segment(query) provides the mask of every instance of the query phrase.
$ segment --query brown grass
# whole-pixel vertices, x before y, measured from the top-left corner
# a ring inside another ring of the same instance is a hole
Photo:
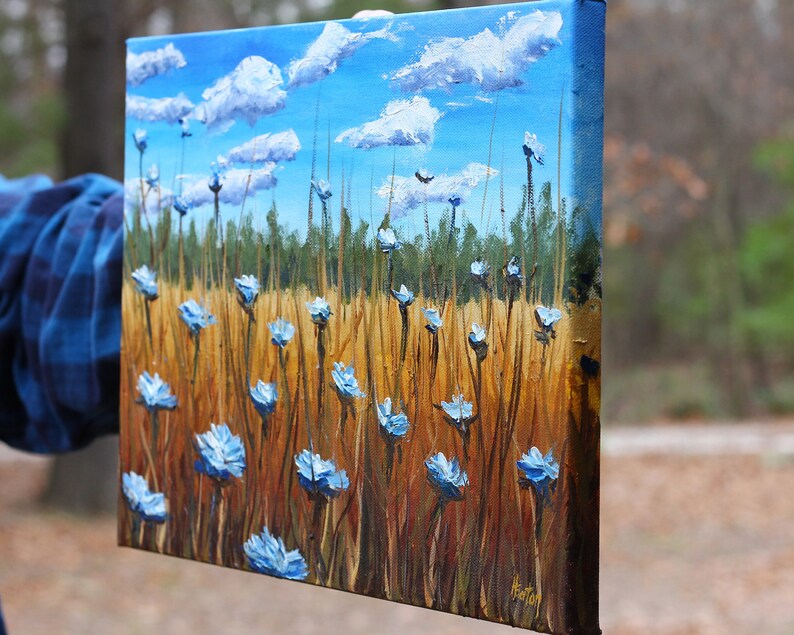
[[[396,302],[382,294],[382,278],[367,295],[361,289],[350,303],[336,307],[325,332],[325,381],[329,383],[334,360],[353,365],[366,398],[356,400],[356,416],[343,421],[343,408],[333,388],[327,385],[318,404],[317,332],[303,304],[315,296],[308,289],[274,290],[261,294],[256,305],[250,355],[250,381],[278,382],[279,403],[266,440],[260,433],[261,420],[248,399],[244,350],[248,324],[231,285],[202,293],[161,281],[159,299],[152,303],[153,352],[148,341],[143,301],[130,284],[124,284],[121,401],[121,469],[137,471],[167,496],[169,517],[164,525],[133,530],[133,518],[122,501],[119,543],[237,568],[247,568],[241,545],[264,525],[305,557],[311,573],[307,581],[318,583],[314,542],[328,571],[327,586],[551,632],[592,632],[575,626],[587,622],[598,571],[591,571],[594,537],[582,538],[586,517],[597,513],[598,381],[584,376],[578,361],[583,353],[600,360],[600,300],[568,307],[554,340],[545,348],[534,339],[533,308],[518,293],[508,325],[507,302],[481,294],[480,301],[455,307],[455,289],[445,308],[435,380],[430,384],[431,340],[419,307],[433,305],[422,296],[410,307],[407,355],[400,369],[401,318]],[[466,470],[470,479],[463,501],[446,503],[439,524],[433,525],[437,498],[427,481],[424,460],[438,451],[465,460],[460,436],[434,405],[460,391],[474,404],[475,415]],[[194,471],[193,435],[208,430],[211,422],[226,422],[245,444],[247,467],[243,480],[234,479],[216,495],[212,481]],[[328,504],[319,531],[312,532],[313,504],[299,485],[292,456],[308,447],[310,433],[315,451],[349,473],[350,489]],[[544,509],[536,550],[534,492],[519,488],[516,461],[534,445],[545,453],[550,447],[562,466],[552,504]],[[162,375],[180,401],[175,412],[160,412],[157,445],[151,448],[151,417],[135,400],[137,376],[145,370]],[[399,397],[398,408],[407,414],[412,428],[399,447],[390,481],[386,480],[386,445],[378,431],[376,402]],[[202,331],[197,381],[191,386],[194,342],[177,315],[177,305],[190,297],[205,301],[219,322]],[[285,350],[291,420],[286,420],[286,398],[277,348],[271,344],[267,323],[280,315],[294,324],[298,332]],[[482,386],[478,386],[478,365],[466,339],[472,322],[488,323],[489,354],[481,366]],[[542,599],[534,605],[514,592],[514,585],[540,587]],[[338,302],[342,295],[326,288],[326,298]],[[213,496],[219,496],[221,508],[211,512]],[[210,548],[219,531],[223,534],[216,550]],[[569,561],[581,564],[577,575]]]

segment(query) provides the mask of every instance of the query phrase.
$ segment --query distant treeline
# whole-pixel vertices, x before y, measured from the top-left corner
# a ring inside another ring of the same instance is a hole
[[[255,229],[252,214],[244,215],[241,227],[230,217],[223,224],[223,241],[219,239],[214,221],[210,220],[201,236],[189,213],[182,221],[185,287],[192,288],[203,278],[208,287],[216,283],[225,251],[227,283],[233,276],[252,274],[258,277],[264,289],[304,286],[318,293],[324,242],[326,277],[329,287],[337,288],[342,258],[341,275],[344,295],[348,299],[362,287],[369,292],[377,275],[376,284],[385,279],[386,257],[380,250],[375,237],[379,229],[391,226],[388,215],[374,228],[361,219],[354,228],[347,208],[329,207],[328,214],[342,227],[340,232],[328,231],[324,241],[322,228],[314,224],[306,239],[280,222],[278,206],[274,203],[267,213],[267,230]],[[451,208],[445,211],[435,226],[430,227],[430,250],[424,231],[412,237],[396,230],[402,246],[393,256],[393,287],[404,284],[417,294],[420,290],[428,297],[433,297],[434,281],[436,288],[435,297],[442,297],[455,279],[457,301],[465,302],[479,294],[479,287],[471,281],[470,266],[475,259],[485,260],[491,267],[490,285],[500,297],[505,294],[504,267],[511,258],[518,257],[525,280],[523,291],[529,300],[534,244],[532,221],[524,195],[522,203],[512,217],[495,211],[490,221],[491,232],[481,237],[473,224],[458,214],[455,230],[450,232]],[[552,304],[558,275],[563,276],[565,300],[577,302],[601,293],[600,264],[600,232],[578,206],[568,215],[565,199],[561,201],[561,215],[554,209],[551,182],[545,182],[536,201],[537,267],[534,284],[539,302]],[[179,280],[179,239],[175,211],[165,206],[152,229],[155,249],[150,249],[151,242],[146,221],[136,215],[129,227],[128,256],[131,266],[149,263],[154,252],[154,265],[161,280]],[[564,271],[557,272],[563,247],[566,253]]]

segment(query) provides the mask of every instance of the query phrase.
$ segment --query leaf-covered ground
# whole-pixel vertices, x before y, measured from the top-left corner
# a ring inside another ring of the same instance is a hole
[[[776,453],[774,439],[756,454],[733,453],[729,445],[716,455],[637,456],[635,442],[611,443],[625,431],[615,431],[606,438],[602,486],[602,626],[608,635],[750,634],[783,635],[794,631],[794,539],[794,457],[784,444],[794,433],[794,423],[774,427],[784,453]],[[45,634],[118,635],[159,632],[170,634],[283,633],[335,635],[432,633],[436,635],[510,633],[508,628],[371,599],[116,547],[115,517],[89,520],[38,510],[30,503],[44,483],[46,462],[17,462],[5,451],[0,454],[0,595],[11,635]],[[730,434],[741,451],[743,427],[721,428],[712,438]],[[657,437],[660,449],[677,446],[662,435]],[[692,427],[693,444],[706,432]]]

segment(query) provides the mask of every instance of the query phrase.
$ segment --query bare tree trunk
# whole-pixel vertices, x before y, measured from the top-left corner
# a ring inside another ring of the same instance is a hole
[[[67,118],[63,143],[63,172],[66,177],[87,172],[99,172],[118,179],[122,179],[123,153],[124,37],[121,24],[123,7],[105,0],[64,0],[67,56],[63,79]]]
[[[67,59],[63,77],[67,117],[62,146],[62,174],[67,177],[88,172],[97,172],[121,179],[123,162],[124,39],[121,26],[123,7],[106,0],[64,0]],[[44,500],[46,504],[74,512],[105,512],[114,510],[117,498],[118,478],[117,438],[97,441],[84,450],[55,459]]]

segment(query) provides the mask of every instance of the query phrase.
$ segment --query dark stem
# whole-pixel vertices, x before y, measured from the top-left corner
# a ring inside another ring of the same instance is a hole
[[[324,396],[325,380],[324,367],[326,351],[324,341],[324,326],[318,325],[317,337],[318,371],[318,386],[317,390],[318,410],[318,417],[317,421],[319,430],[322,430],[323,396]]]
[[[527,155],[526,159],[527,163],[527,196],[530,213],[532,233],[533,237],[533,263],[530,275],[529,285],[531,290],[531,298],[534,302],[536,298],[535,282],[538,263],[538,241],[536,215],[532,175],[532,169],[531,156]]]
[[[431,389],[433,387],[437,369],[439,351],[438,332],[432,333],[431,356],[431,361],[430,384]]]
[[[315,494],[314,500],[312,526],[310,538],[314,545],[316,569],[316,576],[319,583],[325,585],[327,578],[326,566],[322,554],[322,537],[320,531],[323,515],[323,507],[325,503],[320,494]]]
[[[195,386],[199,357],[200,345],[200,333],[197,333],[194,335],[195,345],[193,368],[191,383],[192,386]]]
[[[150,346],[151,353],[154,355],[153,342],[153,335],[152,324],[150,314],[149,300],[145,299],[144,298],[145,314],[147,326],[147,330]]]

